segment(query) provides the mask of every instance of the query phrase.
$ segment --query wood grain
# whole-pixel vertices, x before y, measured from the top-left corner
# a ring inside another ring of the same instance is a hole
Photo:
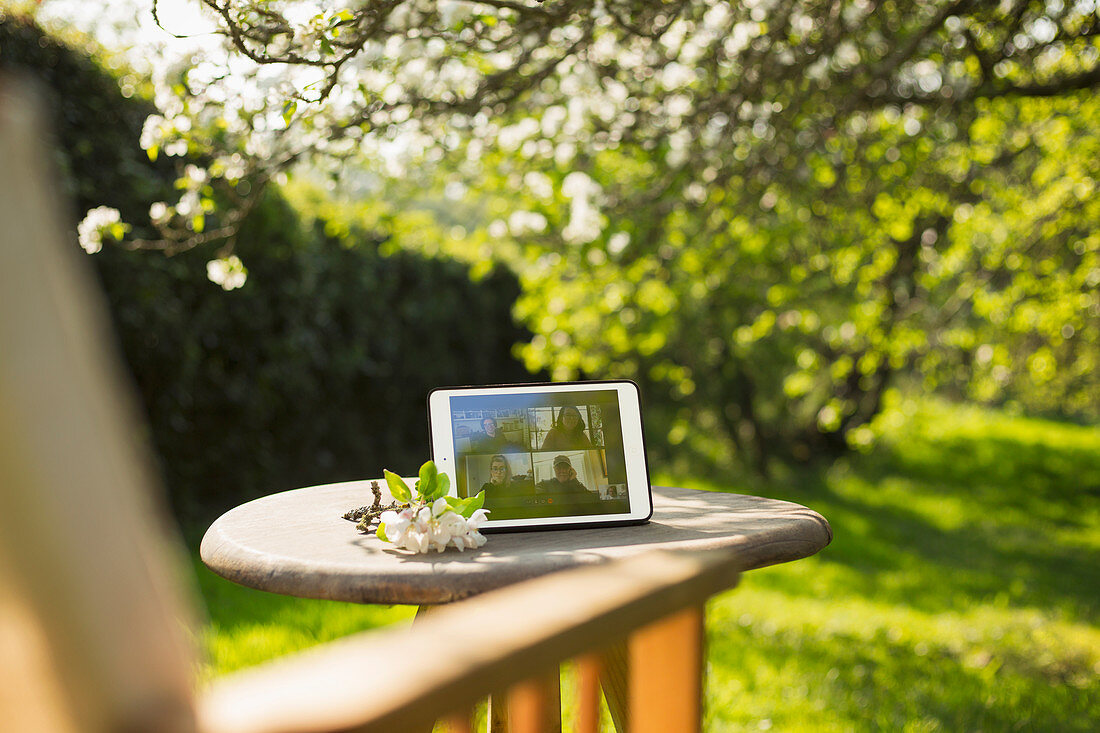
[[[340,516],[350,508],[369,501],[369,481],[358,481],[293,490],[265,497],[229,510],[210,527],[201,544],[202,559],[214,572],[243,585],[286,595],[367,603],[437,604],[454,601],[552,572],[580,566],[598,564],[655,550],[735,550],[744,570],[798,559],[814,554],[828,544],[832,535],[828,524],[818,513],[797,504],[759,497],[654,486],[654,519],[645,525],[611,528],[494,534],[481,550],[413,556],[384,544],[373,535],[363,535]]]

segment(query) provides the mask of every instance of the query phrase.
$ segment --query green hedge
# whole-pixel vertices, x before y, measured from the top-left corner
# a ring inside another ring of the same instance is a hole
[[[175,508],[187,519],[206,519],[242,499],[296,486],[379,475],[383,467],[412,472],[428,454],[426,395],[434,386],[528,380],[532,378],[511,355],[511,345],[530,336],[514,325],[510,311],[520,289],[513,275],[498,271],[474,283],[466,266],[450,259],[430,259],[404,252],[385,257],[377,248],[386,233],[363,233],[339,240],[324,235],[324,221],[306,225],[278,192],[270,192],[246,221],[235,250],[250,269],[246,286],[228,293],[206,279],[206,263],[214,254],[208,247],[170,257],[109,246],[92,257],[107,294],[122,351],[136,382]],[[46,88],[58,142],[58,160],[77,213],[102,204],[118,208],[128,221],[143,221],[151,202],[166,197],[176,174],[167,160],[151,164],[137,143],[148,103],[122,98],[117,80],[82,53],[48,37],[31,22],[0,15],[0,68],[29,70]]]

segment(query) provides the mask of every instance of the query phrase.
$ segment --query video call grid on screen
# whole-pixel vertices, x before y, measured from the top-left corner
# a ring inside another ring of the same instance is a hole
[[[466,497],[485,490],[485,504],[493,520],[630,513],[618,396],[615,390],[464,396],[450,397],[450,410],[456,462],[456,479],[459,496]]]

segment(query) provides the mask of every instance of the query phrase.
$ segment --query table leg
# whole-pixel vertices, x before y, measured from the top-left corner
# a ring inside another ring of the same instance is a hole
[[[509,720],[507,700],[506,694],[502,693],[489,695],[486,714],[487,722],[487,733],[508,733],[509,727]]]
[[[424,618],[432,612],[442,606],[442,604],[422,604],[418,606],[413,622],[414,624]]]
[[[618,733],[626,733],[629,728],[629,706],[628,702],[630,675],[627,642],[624,640],[609,647],[603,654],[603,661],[600,673],[600,681],[612,720]]]

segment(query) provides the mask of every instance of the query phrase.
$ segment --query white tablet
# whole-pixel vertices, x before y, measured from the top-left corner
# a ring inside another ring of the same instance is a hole
[[[452,492],[463,498],[485,491],[485,508],[490,510],[486,530],[540,529],[642,523],[652,515],[652,504],[643,435],[639,390],[632,381],[606,381],[443,388],[432,391],[428,399],[433,461],[451,480]]]

